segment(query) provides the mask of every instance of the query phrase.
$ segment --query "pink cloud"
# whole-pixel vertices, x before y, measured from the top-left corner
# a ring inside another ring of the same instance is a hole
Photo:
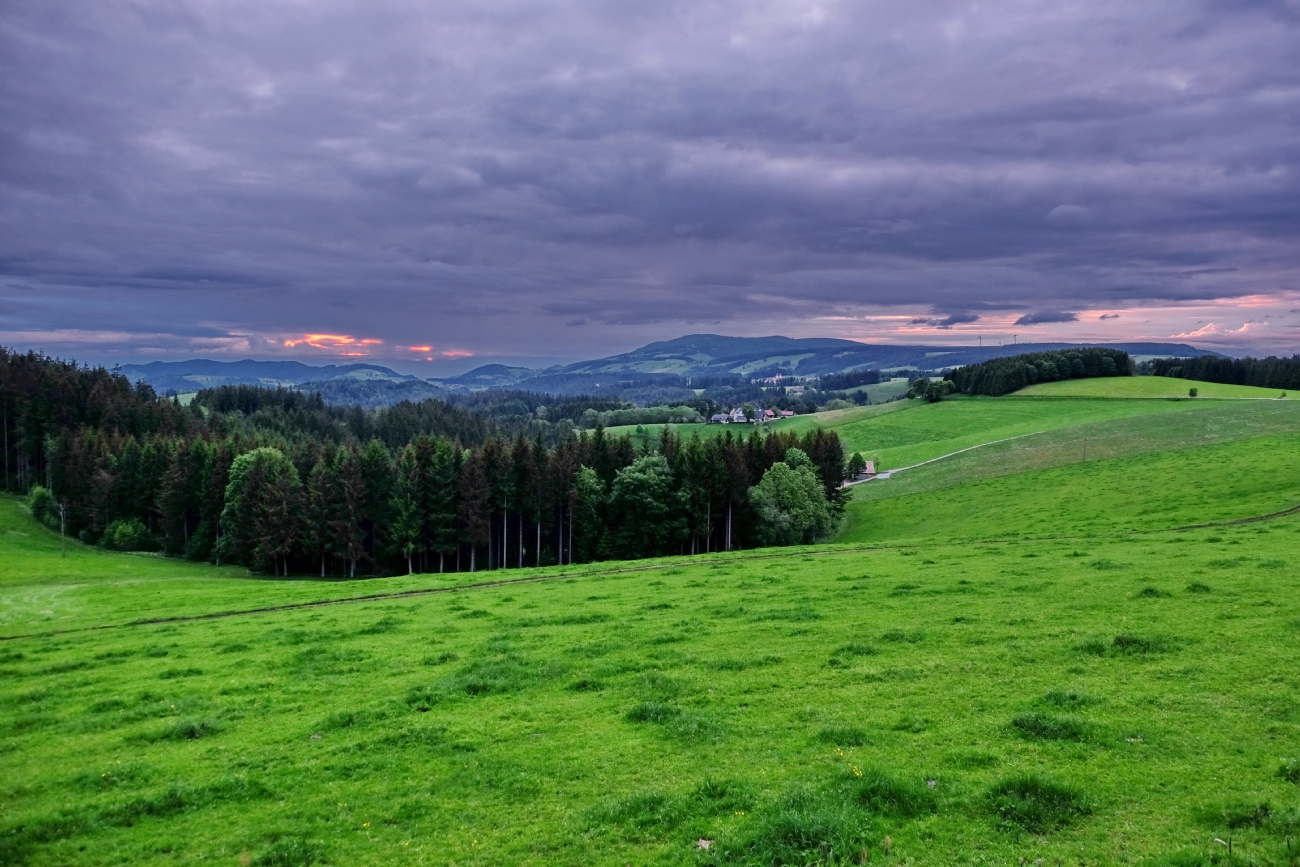
[[[1252,337],[1261,335],[1268,326],[1266,322],[1249,321],[1236,329],[1230,329],[1217,323],[1212,322],[1194,331],[1174,335],[1174,339],[1214,339]]]

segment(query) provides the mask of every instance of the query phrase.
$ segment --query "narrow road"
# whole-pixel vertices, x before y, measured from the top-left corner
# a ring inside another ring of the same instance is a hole
[[[850,487],[878,479],[882,480],[890,478],[894,474],[935,462],[969,451],[991,445],[1037,435],[1044,432],[1034,432],[979,444],[965,448],[908,466],[881,472],[872,477],[844,483],[842,487]]]

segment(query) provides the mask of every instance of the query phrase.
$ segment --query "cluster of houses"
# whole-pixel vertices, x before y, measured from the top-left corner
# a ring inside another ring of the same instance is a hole
[[[771,409],[754,409],[751,417],[747,416],[743,408],[734,408],[728,412],[713,414],[709,420],[709,424],[756,423],[771,421],[780,418],[792,417],[795,413],[789,410],[775,411]]]

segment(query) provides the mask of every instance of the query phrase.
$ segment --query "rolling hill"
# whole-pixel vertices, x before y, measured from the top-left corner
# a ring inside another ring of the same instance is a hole
[[[311,382],[322,382],[341,379],[363,382],[368,381],[419,381],[418,377],[404,375],[382,366],[364,363],[341,365],[314,366],[295,361],[258,361],[249,359],[233,362],[197,359],[183,362],[154,362],[121,366],[121,373],[133,381],[144,381],[160,393],[169,391],[188,392],[224,385],[296,386]]]
[[[838,544],[575,566],[342,581],[251,579],[239,570],[59,544],[13,497],[0,497],[0,732],[0,862],[13,865],[201,862],[279,865],[412,863],[652,865],[975,864],[1292,865],[1300,829],[1300,682],[1291,663],[1300,647],[1300,473],[1288,458],[1300,445],[1300,404],[1290,401],[1023,396],[865,407],[811,418],[902,461],[1028,433],[857,487]]]

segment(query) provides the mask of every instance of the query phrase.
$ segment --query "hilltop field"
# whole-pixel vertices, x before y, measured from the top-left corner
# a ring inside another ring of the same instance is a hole
[[[838,537],[824,545],[533,570],[327,582],[248,577],[245,571],[65,546],[14,498],[0,501],[0,864],[500,865],[1125,864],[1171,867],[1300,863],[1300,402],[1146,377],[1055,383],[1006,397],[889,403],[778,423],[834,426],[849,446],[892,470],[941,459],[855,486]]]

